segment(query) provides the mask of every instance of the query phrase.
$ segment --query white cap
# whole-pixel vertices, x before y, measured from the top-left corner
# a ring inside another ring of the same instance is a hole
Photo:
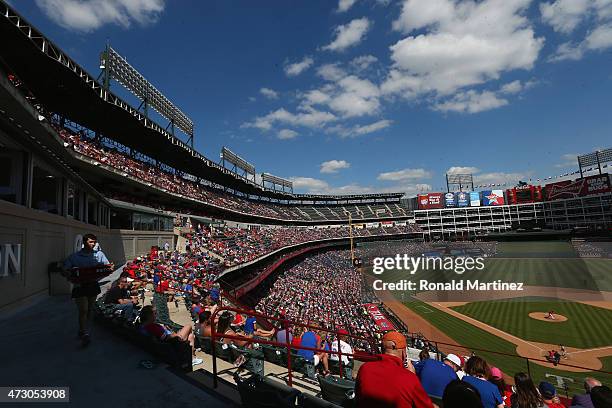
[[[448,354],[445,358],[445,360],[447,360],[453,363],[458,367],[461,367],[461,360],[457,355],[453,354]]]

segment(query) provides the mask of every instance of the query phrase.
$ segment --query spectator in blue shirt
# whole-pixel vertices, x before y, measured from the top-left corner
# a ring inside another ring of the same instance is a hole
[[[472,356],[466,363],[466,371],[467,375],[463,377],[462,381],[469,383],[477,389],[480,395],[484,408],[504,408],[503,400],[498,388],[492,383],[487,380],[490,374],[490,369],[486,361],[480,357],[476,356]]]
[[[94,309],[94,305],[97,295],[101,293],[98,281],[93,281],[76,284],[74,284],[72,291],[72,298],[74,299],[78,309],[79,330],[78,334],[85,346],[90,343],[90,336],[88,330],[88,320]],[[105,265],[112,269],[114,268],[102,251],[94,251],[97,241],[97,237],[92,234],[85,234],[83,237],[83,248],[69,256],[64,262],[63,267],[66,276],[70,276],[73,269],[84,268],[93,268]]]
[[[426,392],[431,396],[442,397],[445,387],[452,381],[458,379],[456,372],[458,365],[453,360],[461,362],[455,354],[449,354],[444,360],[443,362],[432,359],[428,359],[423,362],[420,371],[419,376],[422,385]]]
[[[326,376],[329,372],[327,353],[321,352],[316,352],[309,350],[300,349],[297,354],[302,357],[306,360],[312,363],[316,368],[322,362],[324,369],[324,373]],[[321,344],[320,337],[316,333],[309,329],[301,336],[301,346],[310,348],[321,349]]]
[[[248,316],[246,319],[243,329],[244,333],[248,335],[253,335],[255,331],[256,327],[255,326],[256,322],[256,318],[252,316]]]

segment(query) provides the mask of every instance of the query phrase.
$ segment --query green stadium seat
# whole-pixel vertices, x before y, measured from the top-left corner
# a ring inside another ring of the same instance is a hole
[[[321,390],[321,395],[325,400],[344,407],[349,407],[353,405],[354,397],[355,382],[351,380],[341,378],[333,376],[329,376],[325,377],[320,375],[317,377]]]
[[[264,356],[266,361],[281,366],[286,366],[286,360],[284,365],[283,363],[283,354],[280,349],[278,349],[275,347],[267,345],[262,346]],[[286,357],[286,352],[285,355]]]
[[[271,380],[267,378],[255,375],[249,378],[240,377],[239,375],[233,375],[241,398],[242,406],[246,408],[284,408],[295,407],[297,397],[301,394],[299,391],[277,381]]]
[[[298,398],[298,406],[304,408],[340,408],[342,407],[333,403],[320,398],[308,394],[302,393]]]
[[[224,343],[216,341],[214,345],[216,354],[216,357],[226,361],[230,362],[232,361],[231,354],[230,345],[228,345]]]

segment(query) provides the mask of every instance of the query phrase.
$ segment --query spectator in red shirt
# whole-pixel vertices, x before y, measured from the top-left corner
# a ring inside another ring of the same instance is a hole
[[[359,370],[356,385],[356,407],[369,407],[428,408],[435,407],[424,390],[410,363],[406,357],[406,338],[398,332],[388,332],[383,337],[382,342],[383,354],[379,355],[380,360],[366,363]],[[404,367],[404,362],[408,362],[408,368]]]

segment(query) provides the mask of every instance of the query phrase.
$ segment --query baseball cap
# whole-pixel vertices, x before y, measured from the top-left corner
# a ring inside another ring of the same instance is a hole
[[[390,332],[385,333],[382,339],[383,342],[390,341],[391,341],[395,343],[397,349],[405,348],[408,345],[404,336],[398,332],[394,331],[390,331]]]
[[[453,354],[449,354],[444,358],[447,360],[455,364],[456,366],[461,367],[461,360],[457,355]]]
[[[338,331],[338,335],[347,335],[349,334],[347,330],[343,329],[339,329]]]
[[[556,393],[556,391],[555,387],[551,383],[543,381],[542,383],[541,381],[538,387],[540,392],[545,399],[549,399],[553,398]]]
[[[501,370],[499,368],[495,367],[491,367],[490,371],[492,379],[501,379],[503,378],[503,374]]]

